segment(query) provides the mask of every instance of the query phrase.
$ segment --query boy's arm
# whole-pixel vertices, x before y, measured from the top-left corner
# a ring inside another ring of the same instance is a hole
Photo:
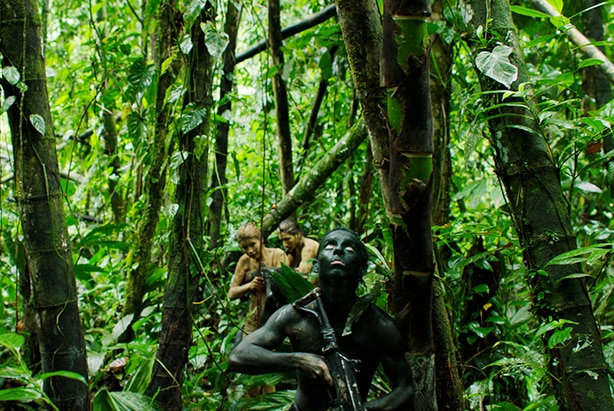
[[[316,379],[323,378],[332,384],[332,380],[324,359],[319,355],[303,352],[292,352],[288,353],[272,351],[282,343],[286,336],[286,326],[297,321],[295,310],[289,305],[285,305],[274,313],[265,325],[246,336],[231,353],[228,360],[228,370],[248,374],[260,374],[276,372],[294,369],[298,369],[310,378]]]

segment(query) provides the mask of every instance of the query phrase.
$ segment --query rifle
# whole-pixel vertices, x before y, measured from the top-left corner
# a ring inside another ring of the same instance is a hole
[[[265,288],[264,292],[265,300],[264,306],[262,311],[259,315],[259,321],[260,325],[264,324],[271,315],[279,308],[287,302],[285,298],[275,283],[272,273],[281,271],[277,268],[267,267],[263,265],[259,269],[255,274],[255,276],[260,276],[264,278],[265,282]]]
[[[334,329],[330,324],[328,317],[325,311],[321,300],[319,287],[315,289],[292,304],[295,309],[313,314],[319,320],[323,344],[322,351],[334,383],[335,397],[331,398],[333,411],[366,411],[366,408],[361,398],[355,374],[358,370],[359,360],[353,360],[340,353]],[[317,304],[317,312],[313,310],[303,307],[314,299]]]

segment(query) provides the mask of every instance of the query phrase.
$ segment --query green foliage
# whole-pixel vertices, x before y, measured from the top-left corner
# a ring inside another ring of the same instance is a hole
[[[153,243],[142,312],[133,325],[135,340],[128,344],[117,340],[132,318],[123,312],[127,273],[132,270],[138,239],[134,237],[149,202],[143,185],[150,172],[158,79],[154,52],[159,0],[137,4],[115,0],[86,2],[59,0],[50,9],[45,53],[53,125],[34,117],[29,119],[39,132],[54,127],[79,293],[80,312],[85,331],[94,410],[150,410],[156,407],[144,394],[150,379],[159,336],[172,219],[177,209],[174,199],[177,165],[187,153],[176,153],[165,161],[170,170],[162,210]],[[538,322],[533,315],[535,297],[528,285],[534,274],[526,271],[505,198],[496,177],[488,141],[489,96],[481,93],[464,41],[475,33],[465,32],[471,10],[461,3],[444,9],[445,21],[434,21],[428,29],[452,45],[453,62],[449,122],[452,169],[450,222],[434,229],[438,267],[458,349],[468,408],[496,410],[557,410],[549,381],[550,351],[570,341],[569,324],[554,321]],[[238,65],[233,77],[237,86],[228,99],[233,102],[232,110],[214,118],[230,127],[226,208],[222,218],[222,247],[205,251],[200,266],[203,294],[194,314],[194,333],[183,390],[185,410],[284,409],[293,399],[293,389],[253,399],[245,398],[246,386],[284,381],[292,385],[292,375],[279,374],[253,377],[226,373],[226,359],[245,315],[246,304],[225,299],[234,265],[224,258],[239,249],[234,237],[237,226],[248,220],[259,222],[281,199],[271,76],[281,69],[289,91],[291,131],[298,179],[350,128],[354,95],[340,27],[331,21],[283,41],[286,61],[283,68],[273,67],[266,52]],[[578,17],[552,19],[522,3],[512,7],[531,80],[514,93],[501,93],[501,104],[529,109],[539,128],[530,132],[548,139],[568,202],[579,250],[557,256],[550,264],[575,265],[574,274],[586,282],[603,337],[606,361],[614,369],[614,270],[611,257],[614,237],[612,152],[601,156],[598,148],[614,124],[614,102],[597,108],[582,90],[582,70],[598,62],[581,57],[558,28],[569,22],[578,25]],[[19,279],[28,274],[14,186],[14,162],[5,115],[0,117],[0,336],[2,343],[0,401],[18,401],[34,410],[49,403],[42,391],[43,374],[32,376],[21,350],[23,338],[14,333],[25,303]],[[335,225],[351,225],[358,217],[359,190],[366,182],[367,146],[363,144],[296,214],[309,237],[318,238]],[[359,294],[387,311],[391,286],[392,244],[377,178],[373,178],[362,234],[368,241],[372,261]],[[185,69],[168,91],[164,102],[172,114],[165,150],[172,153],[179,133],[195,129],[209,114],[192,105],[182,110]],[[493,48],[477,57],[478,68],[507,87],[518,77],[509,64],[509,50],[484,27],[477,39]],[[239,53],[267,38],[263,2],[244,3],[238,49]],[[179,1],[175,24],[184,25],[184,35],[161,71],[178,59],[185,60],[192,44],[187,33],[207,1]],[[216,23],[203,25],[209,52],[216,57],[214,73],[220,73],[221,53],[227,46],[227,36],[220,31],[225,3],[220,2]],[[316,128],[306,149],[301,146],[315,93],[322,78],[329,83]],[[319,3],[303,0],[283,3],[282,26],[294,23],[321,8]],[[107,141],[102,117],[110,112],[116,120],[118,144],[115,155],[106,155]],[[124,201],[121,224],[112,220],[110,181]],[[0,78],[14,85],[21,84],[21,73],[5,61]],[[610,3],[601,4],[608,39],[614,32],[614,14]],[[278,279],[294,299],[311,285]],[[15,96],[2,96],[0,116],[16,103]],[[120,371],[110,366],[115,360],[128,359]],[[385,380],[376,380],[374,390],[388,390]],[[610,56],[614,47],[609,40],[601,43]],[[216,134],[200,137],[202,142],[215,142]],[[119,171],[110,166],[112,158],[119,159]],[[281,246],[273,233],[268,245]]]

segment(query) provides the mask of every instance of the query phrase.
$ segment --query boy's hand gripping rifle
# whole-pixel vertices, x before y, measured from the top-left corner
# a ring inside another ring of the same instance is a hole
[[[316,288],[309,293],[292,304],[295,309],[313,314],[319,321],[321,328],[321,334],[323,342],[322,351],[334,383],[336,398],[332,399],[332,410],[337,411],[367,411],[361,398],[355,374],[357,367],[358,360],[352,360],[343,355],[339,350],[335,333],[330,323],[321,301],[319,288]],[[316,300],[317,311],[312,310],[305,307],[309,302]]]

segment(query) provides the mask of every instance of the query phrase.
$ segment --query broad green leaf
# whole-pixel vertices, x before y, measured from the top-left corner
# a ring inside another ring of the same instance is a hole
[[[563,0],[547,0],[553,7],[558,13],[562,13],[563,7],[564,5]]]
[[[310,292],[314,287],[304,276],[287,266],[282,264],[281,272],[276,271],[271,274],[277,286],[288,302],[293,302]]]
[[[149,358],[142,358],[141,362],[132,374],[129,379],[124,389],[126,391],[134,392],[135,393],[144,394],[151,380],[152,371],[157,357],[153,355]]]
[[[29,118],[31,123],[36,130],[42,135],[45,136],[46,130],[46,124],[44,119],[41,115],[37,114],[31,114]]]
[[[0,345],[4,346],[8,348],[12,351],[19,351],[24,342],[24,337],[18,334],[14,333],[2,333],[0,336]]]
[[[128,90],[128,94],[129,98],[134,99],[143,94],[147,87],[152,84],[154,73],[154,68],[152,64],[147,64],[143,58],[139,58],[134,61],[129,70],[128,75],[128,81],[129,85]]]
[[[188,6],[185,13],[184,12],[183,18],[185,25],[185,31],[189,32],[194,23],[204,7],[206,6],[208,0],[192,0]]]
[[[571,335],[572,329],[571,327],[567,327],[563,329],[556,331],[549,337],[548,342],[548,348],[552,349],[563,344],[571,339]]]
[[[192,103],[190,103],[185,109],[181,117],[181,129],[184,134],[189,132],[193,130],[202,124],[205,120],[207,116],[207,110]]]
[[[598,66],[604,64],[604,61],[600,59],[596,58],[588,58],[590,59],[585,59],[579,62],[578,66],[578,69],[594,66]]]
[[[518,73],[518,68],[509,62],[509,57],[512,52],[510,47],[503,45],[498,45],[491,52],[485,51],[480,52],[476,59],[476,67],[485,75],[504,85],[509,88],[513,82],[517,79]]]
[[[16,67],[10,66],[2,68],[2,75],[11,85],[15,85],[19,82],[20,78],[20,74]]]
[[[24,387],[17,387],[8,389],[0,390],[0,403],[10,401],[16,401],[26,403],[44,399],[43,398],[42,394],[38,391],[30,388]]]
[[[229,37],[227,33],[222,32],[218,32],[213,24],[209,20],[205,23],[201,23],[200,26],[201,29],[205,35],[205,44],[209,53],[213,59],[219,59],[228,45],[229,41]]]

